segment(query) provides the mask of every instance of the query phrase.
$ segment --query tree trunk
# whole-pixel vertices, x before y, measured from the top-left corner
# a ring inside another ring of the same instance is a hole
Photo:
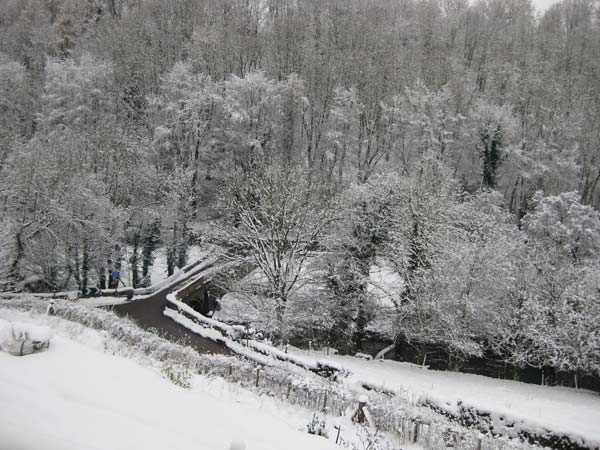
[[[138,253],[139,241],[139,235],[137,232],[134,237],[133,242],[132,255],[130,259],[130,266],[132,281],[132,287],[135,288],[139,287],[140,280],[139,277],[139,257]]]
[[[282,342],[286,340],[285,317],[285,312],[287,300],[285,297],[281,296],[277,299],[276,311],[276,315],[277,325],[279,333],[279,337]]]
[[[82,289],[86,289],[88,286],[89,264],[89,246],[86,240],[83,244],[82,257],[81,280],[81,285]]]
[[[16,234],[15,239],[16,254],[11,264],[10,263],[9,277],[8,277],[12,285],[14,286],[19,278],[19,265],[24,253],[24,245],[22,239],[22,231]]]

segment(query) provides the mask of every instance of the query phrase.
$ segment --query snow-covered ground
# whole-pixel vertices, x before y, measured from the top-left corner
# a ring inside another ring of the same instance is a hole
[[[151,285],[155,285],[167,278],[167,270],[166,249],[161,247],[156,252],[154,262],[151,268]],[[190,263],[206,256],[206,251],[197,246],[193,246],[189,248],[188,259],[188,263]]]
[[[0,449],[21,450],[56,450],[139,449],[150,450],[179,449],[228,450],[232,448],[252,450],[309,449],[339,449],[334,443],[333,419],[328,426],[330,439],[306,434],[306,426],[311,416],[309,411],[243,389],[220,379],[192,376],[190,389],[185,389],[168,382],[154,364],[110,354],[111,345],[106,335],[58,318],[0,309],[0,318],[37,325],[50,325],[54,334],[49,350],[19,358],[0,351]],[[353,428],[347,418],[343,420],[343,431]],[[344,431],[343,436],[357,438],[349,431]],[[242,442],[244,446],[232,447],[234,441]]]
[[[427,399],[436,404],[445,406],[447,410],[453,410],[459,401],[466,406],[472,406],[483,412],[489,412],[495,417],[500,417],[523,424],[530,430],[550,429],[554,432],[581,438],[600,446],[600,395],[590,391],[559,387],[539,386],[515,381],[496,379],[478,375],[430,370],[412,364],[386,360],[364,360],[353,356],[327,355],[323,352],[311,352],[311,356],[335,363],[351,372],[349,381],[358,384],[366,383],[392,391],[415,403]],[[291,349],[294,354],[306,355],[306,351]]]
[[[369,283],[366,290],[376,298],[380,306],[394,308],[394,300],[399,298],[399,295],[404,287],[403,281],[397,271],[391,265],[391,263],[383,258],[378,257],[375,264],[371,265],[369,273]]]

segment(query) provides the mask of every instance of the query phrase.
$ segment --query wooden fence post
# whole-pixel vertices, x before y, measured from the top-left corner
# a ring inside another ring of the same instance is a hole
[[[338,444],[340,436],[341,430],[341,424],[336,425],[338,426],[334,426],[334,429],[337,429],[336,442],[335,440],[336,445]]]
[[[255,387],[258,387],[259,385],[260,369],[260,367],[257,367],[256,374],[256,380]]]

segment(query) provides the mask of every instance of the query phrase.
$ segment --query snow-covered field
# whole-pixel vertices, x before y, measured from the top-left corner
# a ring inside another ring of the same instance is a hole
[[[365,360],[351,356],[327,355],[322,352],[311,352],[311,356],[336,363],[351,372],[349,381],[358,384],[366,383],[388,390],[396,392],[403,397],[416,402],[427,399],[452,411],[460,401],[464,406],[472,406],[483,412],[489,412],[495,417],[517,422],[532,430],[548,429],[555,432],[583,438],[600,446],[600,395],[590,391],[559,387],[539,386],[508,380],[503,380],[470,374],[430,370],[411,364],[387,360]],[[294,353],[306,355],[305,351],[291,349]]]
[[[330,439],[306,434],[306,426],[311,416],[310,411],[256,394],[222,380],[195,375],[191,377],[191,388],[185,389],[169,382],[157,367],[143,358],[126,358],[110,354],[111,343],[105,334],[64,320],[4,309],[0,309],[0,318],[30,324],[51,326],[54,335],[49,350],[19,358],[0,351],[0,449],[15,450],[94,450],[101,449],[154,450],[177,449],[230,450],[331,449],[341,448],[334,444],[333,419],[328,426]],[[346,418],[343,430],[353,428]],[[244,446],[231,446],[236,440]],[[345,430],[345,437],[356,436]]]

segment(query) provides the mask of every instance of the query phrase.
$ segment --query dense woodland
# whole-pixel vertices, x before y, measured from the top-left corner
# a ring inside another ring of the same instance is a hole
[[[166,247],[170,272],[185,265],[190,244],[211,245],[229,259],[263,269],[259,282],[246,286],[247,297],[271,299],[260,303],[275,317],[270,329],[281,339],[311,339],[357,350],[375,334],[390,341],[419,342],[443,347],[455,369],[468,357],[488,355],[517,367],[545,367],[568,373],[600,374],[600,4],[590,0],[565,0],[538,15],[528,0],[125,0],[1,0],[0,5],[0,281],[2,290],[54,291],[100,285],[106,287],[107,260],[128,265],[134,286],[146,286],[157,247]],[[392,305],[381,306],[367,286],[374,261],[386,261],[405,286],[392,295]]]

